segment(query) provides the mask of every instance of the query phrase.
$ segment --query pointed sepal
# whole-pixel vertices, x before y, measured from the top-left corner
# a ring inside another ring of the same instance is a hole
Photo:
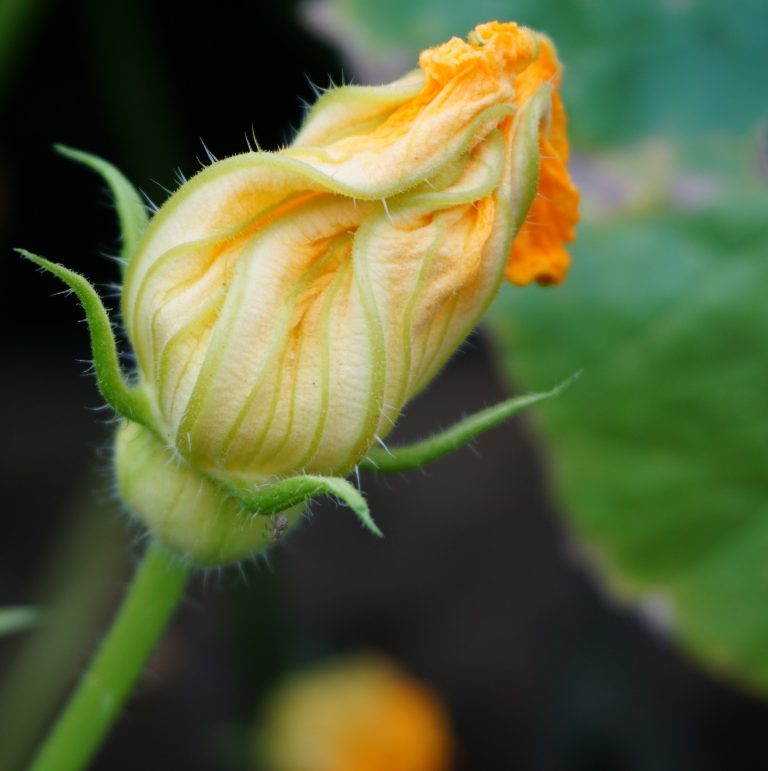
[[[234,496],[245,508],[254,513],[267,516],[278,513],[314,497],[325,495],[332,496],[344,502],[356,515],[365,528],[378,537],[383,535],[373,519],[366,501],[362,494],[348,481],[339,477],[329,477],[317,475],[302,475],[287,478],[252,489],[230,485],[224,486],[228,493]]]
[[[447,429],[428,438],[414,443],[385,449],[379,448],[372,449],[359,465],[360,469],[383,472],[402,472],[420,468],[460,448],[488,430],[510,418],[522,410],[558,395],[581,374],[577,373],[551,390],[514,397],[476,413],[463,419]]]
[[[147,210],[138,191],[122,173],[113,165],[95,155],[58,144],[53,148],[62,155],[84,165],[100,175],[110,188],[117,212],[121,232],[122,242],[120,258],[121,269],[124,270],[136,248],[149,220]]]
[[[143,392],[128,385],[124,377],[119,361],[113,330],[106,310],[97,292],[85,277],[63,266],[23,249],[16,249],[21,256],[53,274],[67,285],[75,294],[85,310],[87,323],[90,335],[94,369],[99,390],[106,401],[116,412],[128,419],[146,426],[152,425],[149,405]]]

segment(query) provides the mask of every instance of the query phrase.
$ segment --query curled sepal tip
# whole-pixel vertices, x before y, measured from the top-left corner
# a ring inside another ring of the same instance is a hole
[[[416,443],[384,449],[372,449],[359,465],[360,469],[384,472],[402,472],[422,467],[460,448],[489,429],[501,423],[526,408],[555,396],[559,394],[579,377],[581,373],[577,372],[550,391],[533,393],[511,398],[463,419],[447,429]]]
[[[90,335],[94,369],[98,387],[105,400],[116,412],[126,418],[145,425],[150,423],[149,406],[142,392],[126,384],[119,362],[113,330],[106,310],[97,292],[85,277],[63,266],[23,249],[15,249],[21,256],[53,274],[62,281],[75,293],[83,307]]]
[[[122,243],[119,263],[123,270],[134,252],[148,224],[148,215],[140,194],[125,176],[112,164],[95,155],[57,143],[54,148],[59,154],[85,166],[98,174],[109,186],[116,207],[121,233]]]
[[[265,515],[275,514],[315,497],[326,495],[332,496],[344,502],[356,515],[360,521],[370,532],[379,537],[384,536],[373,519],[366,501],[360,491],[344,478],[315,475],[302,475],[288,478],[253,489],[247,489],[230,485],[226,487],[227,491],[239,500],[245,508],[252,512]]]

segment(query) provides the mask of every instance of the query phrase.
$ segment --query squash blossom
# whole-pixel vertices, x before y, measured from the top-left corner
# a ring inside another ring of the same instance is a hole
[[[567,173],[566,117],[558,92],[561,70],[552,42],[542,35],[511,23],[492,22],[421,54],[418,69],[383,87],[335,87],[317,100],[292,144],[278,152],[250,152],[213,163],[180,187],[154,216],[127,262],[121,312],[139,369],[130,407],[116,437],[118,488],[130,509],[166,542],[199,562],[228,562],[259,550],[293,525],[307,496],[327,492],[354,499],[343,479],[386,437],[406,403],[429,383],[479,320],[505,277],[516,285],[562,282],[570,261],[564,247],[578,218],[578,195]]]

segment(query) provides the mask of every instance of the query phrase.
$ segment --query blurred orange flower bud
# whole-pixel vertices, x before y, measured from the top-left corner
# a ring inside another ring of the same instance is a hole
[[[445,710],[432,690],[407,676],[395,665],[380,657],[368,656],[341,660],[309,672],[297,675],[279,687],[268,702],[259,730],[255,751],[255,767],[269,771],[449,771],[453,754],[453,739]]]

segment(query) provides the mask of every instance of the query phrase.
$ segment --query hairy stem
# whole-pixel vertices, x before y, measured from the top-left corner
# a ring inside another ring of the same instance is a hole
[[[191,567],[159,543],[152,542],[146,552],[113,623],[86,672],[30,767],[30,771],[78,771],[86,766],[99,747],[121,710],[157,641],[182,596]]]

